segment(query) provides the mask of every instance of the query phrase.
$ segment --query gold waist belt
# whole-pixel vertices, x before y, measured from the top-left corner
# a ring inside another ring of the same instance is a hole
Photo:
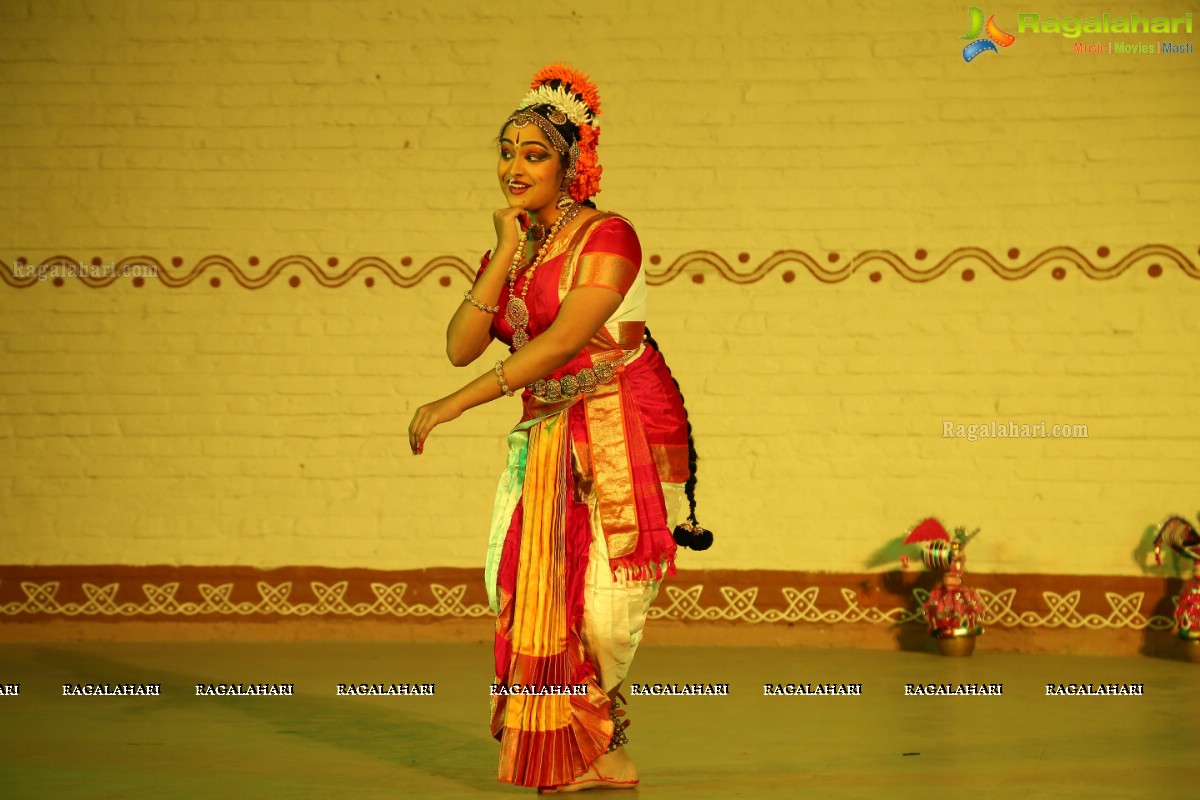
[[[602,361],[592,367],[583,369],[573,375],[567,375],[557,379],[540,379],[530,384],[529,388],[536,397],[552,402],[573,397],[581,393],[589,393],[595,391],[598,386],[611,382],[616,376],[616,368],[627,361],[632,356],[641,351],[640,347],[636,350],[627,352],[616,362]]]

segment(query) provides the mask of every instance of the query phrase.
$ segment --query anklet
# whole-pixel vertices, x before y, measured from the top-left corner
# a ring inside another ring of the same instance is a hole
[[[627,727],[631,724],[629,720],[622,720],[626,713],[624,710],[618,710],[618,704],[616,700],[613,700],[610,709],[610,716],[614,725],[613,734],[606,752],[612,752],[628,743],[628,738],[625,731]]]

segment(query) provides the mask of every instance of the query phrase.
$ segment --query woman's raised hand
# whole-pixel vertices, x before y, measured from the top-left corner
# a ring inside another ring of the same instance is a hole
[[[494,223],[497,235],[496,253],[505,252],[510,255],[515,252],[518,246],[521,232],[530,225],[529,214],[525,209],[517,206],[497,210],[494,214]]]

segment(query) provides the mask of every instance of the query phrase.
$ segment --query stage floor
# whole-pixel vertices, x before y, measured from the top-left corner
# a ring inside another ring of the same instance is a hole
[[[643,776],[637,791],[593,791],[583,796],[679,798],[1120,798],[1195,798],[1196,702],[1200,697],[1200,665],[1146,657],[989,654],[985,638],[972,658],[954,659],[918,653],[790,648],[690,647],[645,644],[630,677],[635,684],[729,684],[729,695],[630,696],[629,749]],[[0,685],[19,684],[19,694],[0,696],[0,798],[173,798],[270,798],[470,798],[535,794],[496,781],[498,744],[487,734],[491,644],[320,642],[77,642],[4,645],[0,653]],[[764,696],[764,684],[861,684],[861,696]],[[64,684],[161,684],[160,696],[64,696]],[[197,696],[197,684],[294,684],[293,696]],[[1142,696],[1047,696],[1046,684],[1143,684]],[[338,696],[338,684],[434,684],[434,694],[419,696]],[[1002,695],[905,695],[905,685],[1002,685]]]

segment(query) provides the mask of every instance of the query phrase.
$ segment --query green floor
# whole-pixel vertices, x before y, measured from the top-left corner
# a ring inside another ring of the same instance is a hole
[[[630,679],[638,683],[730,683],[729,697],[630,697],[630,751],[644,777],[638,791],[592,792],[583,796],[681,798],[1193,798],[1200,795],[1195,775],[1200,666],[1162,659],[989,654],[985,642],[969,660],[899,652],[766,648],[644,647]],[[461,798],[535,794],[495,780],[498,747],[487,732],[491,655],[489,645],[338,642],[256,643],[158,643],[5,644],[0,652],[0,684],[20,683],[20,696],[0,696],[0,799],[21,798],[222,798]],[[862,683],[862,697],[763,697],[763,683]],[[160,697],[63,697],[63,683],[162,683]],[[293,697],[196,697],[196,683],[295,683]],[[1144,683],[1143,697],[1045,697],[1046,683]],[[433,697],[336,697],[338,683],[435,683]],[[1003,683],[1001,697],[905,697],[905,683]]]

